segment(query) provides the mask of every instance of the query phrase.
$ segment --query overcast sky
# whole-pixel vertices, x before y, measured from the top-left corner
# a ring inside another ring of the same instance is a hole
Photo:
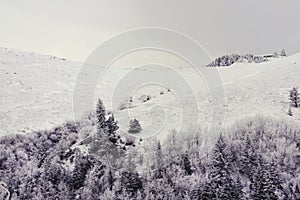
[[[84,61],[89,54],[102,42],[119,32],[139,27],[163,27],[177,30],[191,36],[204,46],[212,57],[230,53],[245,53],[249,52],[257,54],[270,53],[285,48],[289,55],[300,51],[300,0],[250,0],[246,1],[236,0],[197,0],[193,1],[165,0],[121,0],[117,1],[111,0],[106,1],[100,0],[95,1],[89,0],[50,0],[46,1],[36,0],[0,0],[0,46],[54,55],[78,61]]]

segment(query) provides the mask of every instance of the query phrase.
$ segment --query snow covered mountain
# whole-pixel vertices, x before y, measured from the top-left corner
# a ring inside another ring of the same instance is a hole
[[[4,48],[0,48],[0,125],[0,134],[25,133],[41,129],[46,129],[62,123],[66,120],[73,119],[73,93],[76,79],[80,69],[81,63],[70,61],[52,56],[20,51]],[[240,63],[224,68],[217,68],[222,78],[226,94],[226,104],[225,102],[226,113],[225,124],[230,124],[238,119],[258,114],[300,121],[300,109],[292,108],[293,116],[288,116],[287,112],[290,106],[288,98],[289,90],[295,86],[300,86],[299,78],[300,72],[300,54],[296,54],[291,56],[274,59],[269,62],[261,63],[257,64],[253,63]],[[165,131],[170,131],[178,126],[180,116],[178,104],[176,104],[174,97],[166,88],[157,88],[148,88],[133,97],[133,105],[130,111],[134,117],[138,119],[143,127],[147,126],[151,117],[148,111],[154,105],[160,105],[167,108],[167,121],[165,124]],[[210,100],[206,93],[199,92],[200,99],[198,103],[200,108],[199,112],[203,113],[201,120],[209,122]],[[122,110],[114,110],[116,117],[121,122],[121,128],[126,129],[125,124],[128,124],[127,119],[124,114],[128,109]],[[105,100],[105,92],[97,91],[96,95]],[[143,103],[143,95],[148,95],[152,98]],[[182,73],[186,74],[190,73],[188,69],[182,68]],[[106,83],[108,88],[113,87],[113,79],[111,83]],[[130,69],[122,68],[123,72]]]

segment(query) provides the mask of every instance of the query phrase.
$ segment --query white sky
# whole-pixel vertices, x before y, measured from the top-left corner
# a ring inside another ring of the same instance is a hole
[[[285,48],[289,55],[300,51],[300,0],[250,0],[246,1],[236,0],[196,0],[192,1],[170,0],[118,0],[99,1],[85,0],[51,0],[47,1],[37,0],[0,0],[0,46],[54,55],[78,61],[84,61],[87,57],[99,44],[113,35],[123,31],[139,27],[163,27],[177,30],[191,36],[204,46],[213,57],[231,53],[245,53],[249,52],[257,54],[270,53]]]

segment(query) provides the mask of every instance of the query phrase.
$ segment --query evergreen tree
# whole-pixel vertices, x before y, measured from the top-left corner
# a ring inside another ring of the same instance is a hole
[[[117,123],[118,123],[115,119],[113,114],[110,114],[109,118],[108,116],[105,110],[105,107],[102,102],[99,98],[96,109],[96,113],[98,128],[96,134],[95,133],[92,137],[91,142],[89,149],[90,152],[95,154],[100,161],[104,162],[108,165],[112,165],[115,167],[120,164],[118,161],[123,155],[124,153],[123,151],[118,144],[118,140],[116,134],[116,132],[119,128]],[[108,118],[106,121],[107,116]]]
[[[294,106],[297,107],[298,107],[300,102],[300,98],[299,94],[298,89],[297,87],[293,87],[290,91],[289,98]]]
[[[106,111],[104,105],[101,99],[98,99],[98,101],[96,107],[96,115],[98,127],[101,129],[105,129],[106,127],[106,122],[105,124],[106,118],[106,114],[107,116]]]
[[[136,166],[134,158],[134,153],[132,150],[127,152],[126,158],[123,171],[121,173],[121,182],[122,188],[126,190],[131,196],[135,196],[138,190],[141,189],[142,189],[142,181],[138,174],[136,170]]]
[[[84,185],[83,191],[81,196],[82,196],[83,199],[98,200],[100,195],[104,192],[106,188],[105,184],[106,184],[104,180],[105,168],[101,163],[97,163],[94,168],[90,171],[86,178]]]
[[[230,175],[229,169],[228,166],[229,166],[228,161],[228,155],[226,151],[226,144],[224,140],[224,136],[220,135],[220,136],[214,148],[213,153],[212,170],[210,174],[211,184],[212,189],[215,193],[217,199],[233,199],[231,191],[234,186],[233,185],[233,181]]]
[[[116,121],[113,114],[111,114],[107,120],[105,122],[109,135],[115,135],[117,130],[119,129],[118,122],[119,121]]]
[[[155,178],[158,179],[163,178],[164,168],[164,163],[162,149],[160,141],[158,141],[155,154]]]
[[[189,158],[188,154],[186,153],[182,155],[182,159],[181,164],[182,168],[185,172],[186,175],[191,175],[193,171],[192,170],[191,164]]]
[[[276,193],[282,193],[282,188],[277,167],[278,166],[273,159],[270,163],[267,163],[266,167],[267,173],[267,177],[269,181],[268,190],[269,195],[269,199],[278,199]]]
[[[132,120],[130,120],[129,124],[129,128],[128,132],[131,133],[139,133],[141,130],[141,126],[138,120],[136,119]]]
[[[277,200],[278,198],[276,194],[276,193],[280,187],[278,176],[276,169],[273,164],[266,163],[261,156],[258,156],[258,167],[257,167],[252,179],[250,187],[251,193],[251,198],[254,200],[259,200],[263,199],[272,200]]]
[[[257,166],[257,156],[255,150],[249,137],[249,135],[248,134],[245,143],[242,148],[243,148],[241,152],[240,159],[240,172],[244,175],[250,179],[251,179],[252,175],[253,175],[253,171]]]
[[[75,166],[71,176],[70,183],[71,189],[76,190],[84,186],[85,179],[87,175],[89,170],[93,167],[93,163],[89,156],[84,156],[78,155],[75,161]]]

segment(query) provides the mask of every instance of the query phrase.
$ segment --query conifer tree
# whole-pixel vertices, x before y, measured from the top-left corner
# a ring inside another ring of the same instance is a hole
[[[186,153],[185,152],[182,156],[182,159],[181,164],[182,168],[185,172],[186,175],[191,175],[193,171],[192,170],[191,164],[189,158],[188,154]]]
[[[141,126],[138,120],[136,119],[132,119],[134,120],[130,120],[129,124],[129,128],[128,132],[131,133],[139,133],[141,130]]]
[[[224,140],[224,136],[220,135],[220,136],[214,148],[213,153],[212,170],[210,174],[211,184],[212,189],[215,193],[217,199],[232,199],[232,195],[231,191],[234,186],[233,185],[233,181],[230,175],[230,173],[228,167],[228,155],[226,151],[226,144]]]
[[[136,170],[136,166],[134,158],[134,153],[132,150],[127,152],[126,159],[124,164],[124,168],[122,172],[121,173],[121,182],[122,188],[124,188],[131,196],[135,196],[138,190],[142,188],[142,181],[139,176],[139,175]]]
[[[103,179],[104,179],[104,174],[105,166],[104,166],[100,163],[98,163],[89,173],[86,178],[84,185],[83,191],[81,196],[82,196],[83,199],[87,199],[96,200],[105,190],[106,189],[105,184],[106,184]]]
[[[250,187],[251,193],[251,197],[253,200],[257,200],[266,199],[274,200],[278,199],[276,193],[281,186],[280,185],[277,172],[276,173],[276,168],[274,168],[274,164],[270,164],[263,160],[262,156],[258,156],[258,167],[257,167],[252,179]]]
[[[96,113],[97,123],[99,127],[99,128],[104,129],[105,129],[106,125],[105,120],[106,122],[106,114],[107,116],[106,111],[104,105],[101,99],[98,99],[98,101],[96,107]]]
[[[116,121],[113,114],[111,114],[107,120],[105,122],[109,135],[115,135],[116,131],[119,129],[118,122],[119,121]]]
[[[72,173],[70,181],[70,185],[73,190],[76,190],[84,186],[85,179],[87,175],[89,170],[93,167],[93,163],[89,156],[83,156],[79,154],[79,155],[76,156],[75,163],[75,167]]]
[[[164,167],[164,163],[162,149],[160,141],[158,141],[155,154],[155,178],[158,179],[163,178]]]
[[[252,179],[251,178],[253,174],[253,169],[257,167],[257,156],[255,150],[249,137],[249,135],[248,134],[244,146],[241,152],[240,165],[240,172],[244,175],[250,179]]]
[[[115,167],[121,163],[118,163],[118,159],[123,156],[124,153],[117,143],[116,131],[119,129],[118,124],[118,123],[115,119],[113,114],[109,114],[110,116],[107,115],[105,107],[100,99],[98,99],[98,102],[96,108],[96,113],[98,128],[96,134],[93,135],[92,141],[89,150],[90,152],[95,154],[98,158],[99,159],[109,165],[113,165]],[[107,116],[109,118],[106,120]]]
[[[294,87],[290,90],[289,99],[294,106],[297,107],[299,106],[300,100],[300,96],[298,90],[298,88],[296,87]]]

